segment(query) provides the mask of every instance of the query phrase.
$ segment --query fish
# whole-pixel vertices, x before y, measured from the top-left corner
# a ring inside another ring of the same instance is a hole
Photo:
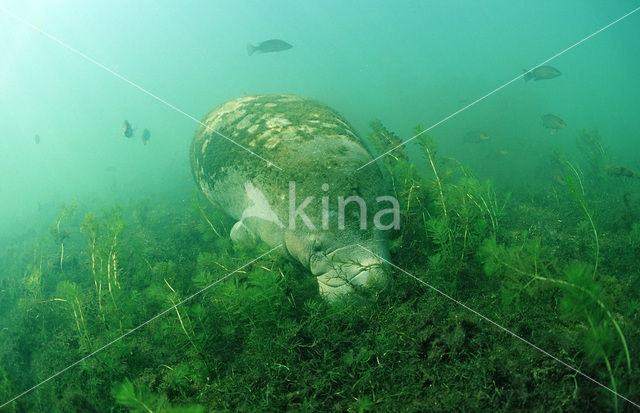
[[[466,133],[463,138],[463,141],[469,143],[480,143],[489,141],[491,139],[489,135],[482,131],[474,130]]]
[[[150,136],[150,132],[148,129],[144,129],[142,135],[142,141],[145,146],[150,139],[151,135]]]
[[[553,67],[549,66],[539,66],[529,71],[524,68],[524,78],[526,82],[532,79],[536,81],[541,80],[545,80],[554,78],[559,76],[563,73]]]
[[[249,57],[255,52],[263,53],[278,52],[290,49],[294,46],[282,40],[278,39],[271,39],[260,43],[256,46],[250,45],[252,44],[247,44],[247,50]]]
[[[40,142],[40,136],[37,134],[36,133],[34,140],[35,140],[35,144],[39,144]]]
[[[552,114],[547,114],[542,116],[542,122],[544,127],[551,130],[551,134],[556,134],[557,130],[562,129],[566,127],[566,123],[560,118]]]
[[[130,123],[126,120],[124,120],[124,122],[122,126],[122,131],[125,137],[130,138],[133,136],[134,132],[132,127]]]
[[[625,166],[619,165],[610,165],[606,167],[606,173],[611,176],[617,177],[621,177],[636,178],[640,179],[640,174],[629,168]]]

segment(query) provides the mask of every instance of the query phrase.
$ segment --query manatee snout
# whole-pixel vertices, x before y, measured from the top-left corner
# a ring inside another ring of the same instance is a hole
[[[389,272],[388,257],[388,250],[384,240],[363,240],[345,245],[341,245],[340,241],[332,238],[330,234],[308,234],[300,235],[290,231],[285,234],[285,246],[290,255],[308,268],[317,280],[320,294],[328,300],[333,302],[337,299],[366,291],[379,291],[387,285]]]
[[[330,301],[334,301],[339,298],[367,291],[380,291],[387,285],[389,268],[386,260],[386,251],[377,251],[381,254],[372,254],[369,248],[363,249],[360,243],[343,247],[327,255],[327,259],[317,267],[318,272],[311,271],[317,278],[320,294]],[[379,257],[384,254],[384,260]]]

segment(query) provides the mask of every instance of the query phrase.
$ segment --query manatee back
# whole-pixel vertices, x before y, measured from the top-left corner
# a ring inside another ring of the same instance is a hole
[[[289,182],[295,182],[298,200],[308,196],[328,196],[333,202],[340,196],[359,195],[370,205],[375,205],[375,197],[385,192],[387,186],[377,165],[371,165],[358,171],[358,168],[372,159],[363,142],[349,123],[336,111],[318,101],[301,96],[276,94],[248,96],[229,101],[217,107],[205,117],[192,142],[191,151],[192,171],[196,182],[208,198],[237,218],[247,200],[242,198],[243,186],[248,182],[263,190],[279,216],[286,222],[288,214],[288,202]],[[321,190],[323,183],[331,188],[327,191]],[[238,145],[254,152],[256,156]],[[223,135],[237,144],[218,135]],[[259,158],[272,162],[275,166]]]

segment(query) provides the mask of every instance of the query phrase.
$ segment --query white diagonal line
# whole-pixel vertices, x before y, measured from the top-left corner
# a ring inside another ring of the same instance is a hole
[[[111,74],[170,108],[204,127],[208,130],[223,138],[267,163],[268,166],[273,166],[282,171],[282,168],[232,139],[213,129],[196,118],[156,95],[139,85],[94,59],[55,36],[40,28],[19,16],[2,6],[0,6],[0,10],[23,24],[40,33],[67,49]]]
[[[587,375],[583,373],[579,370],[555,356],[539,347],[510,330],[461,302],[423,280],[417,277],[394,264],[365,247],[360,244],[357,244],[363,249],[379,259],[387,263],[398,270],[414,279],[420,283],[435,291],[446,298],[462,307],[514,337],[549,357],[578,374],[607,390],[638,408],[640,408],[640,404],[634,402],[603,384]]]
[[[359,167],[356,171],[365,167],[390,153],[446,121],[493,94],[521,78],[532,71],[579,45],[590,38],[596,35],[634,13],[640,10],[640,6],[617,19],[570,46],[550,57],[529,70],[523,73],[488,93],[456,111],[410,138]]]
[[[163,311],[146,321],[92,352],[42,381],[0,405],[0,409],[1,409],[21,397],[27,394],[54,378],[84,361],[112,345],[127,336],[188,301],[215,285],[223,281],[229,277],[283,246],[280,244],[270,250],[217,280],[193,294]]]

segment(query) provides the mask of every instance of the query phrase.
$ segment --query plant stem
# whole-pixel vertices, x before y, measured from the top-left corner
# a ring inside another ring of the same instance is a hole
[[[617,392],[616,383],[612,368],[608,357],[602,346],[598,342],[598,346],[608,371],[612,388],[613,393],[614,405],[614,411],[618,413],[618,399]],[[593,332],[593,333],[597,338],[596,330],[590,317],[587,311],[585,309],[585,314],[588,322]]]
[[[430,164],[435,176],[439,190],[439,194],[443,210],[443,213],[446,218],[448,215],[444,198],[441,181],[440,181],[434,161],[429,148],[426,144],[425,149],[427,153]]]
[[[213,231],[218,237],[222,238],[221,236],[209,219],[206,215],[203,209],[200,204],[198,199],[196,197],[196,202],[199,209],[202,215]]]
[[[173,306],[176,311],[178,319],[182,329],[186,336],[188,340],[198,352],[200,351],[198,347],[196,345],[187,331],[183,322],[183,319],[173,298],[169,298]],[[166,284],[169,288],[174,294],[177,294],[175,290],[169,283],[165,278],[164,280]]]
[[[581,205],[590,223],[594,235],[595,243],[595,258],[593,274],[593,279],[595,279],[599,263],[599,239],[597,231],[591,215],[588,211],[584,202],[584,200]]]
[[[593,279],[595,279],[598,267],[599,261],[599,240],[596,228],[591,215],[588,210],[586,206],[585,197],[585,192],[584,188],[580,174],[576,168],[568,161],[565,162],[569,167],[576,178],[580,188],[580,194],[577,194],[578,201],[582,208],[589,221],[593,231],[595,240],[595,259],[593,275]]]
[[[64,251],[64,244],[65,243],[61,242],[61,249],[60,262],[60,266],[61,272],[63,271],[63,267]]]

